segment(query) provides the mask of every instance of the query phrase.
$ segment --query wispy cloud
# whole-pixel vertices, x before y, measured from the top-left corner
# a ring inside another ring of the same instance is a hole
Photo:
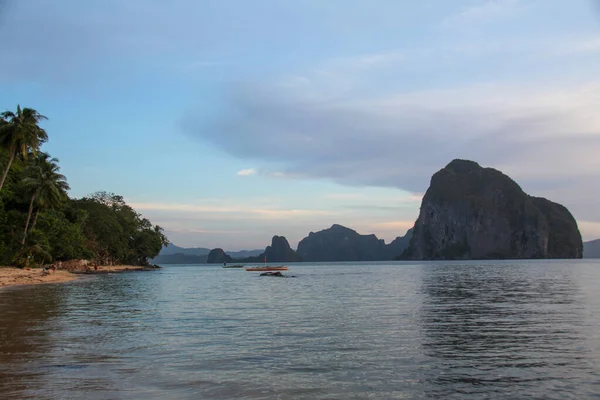
[[[250,168],[252,169],[244,169],[237,172],[237,175],[240,176],[251,176],[256,174],[257,173],[256,169]]]
[[[414,221],[410,220],[406,220],[404,221],[392,221],[376,223],[370,225],[371,230],[376,231],[387,231],[400,232],[404,232],[408,230],[414,226]]]
[[[258,209],[254,209],[249,211],[251,212],[259,214],[264,217],[271,218],[279,218],[288,219],[296,217],[318,216],[331,215],[337,215],[338,213],[330,211],[318,210],[306,210],[298,209],[280,210]]]
[[[408,210],[412,211],[417,209],[421,200],[421,196],[412,194],[398,190],[394,190],[395,193],[386,193],[393,190],[372,188],[368,194],[363,192],[355,193],[338,193],[328,194],[323,197],[324,200],[336,205],[339,209],[354,210],[359,210],[365,212],[370,212],[371,214],[406,215]],[[382,191],[385,193],[377,193]]]
[[[591,36],[593,37],[571,38],[564,40],[556,40],[552,46],[547,46],[541,50],[541,53],[548,56],[561,57],[570,56],[587,55],[600,53],[600,36]]]
[[[487,24],[491,22],[516,16],[525,10],[527,6],[528,0],[485,0],[476,5],[468,7],[455,14],[448,16],[441,22],[441,26],[445,28],[459,28],[467,26]]]
[[[184,61],[180,63],[175,63],[171,62],[172,68],[177,71],[185,72],[190,73],[197,73],[201,70],[204,70],[209,68],[220,67],[228,65],[228,63],[221,61],[195,60],[190,61]]]
[[[307,209],[293,209],[271,208],[260,208],[251,205],[247,206],[243,205],[217,206],[189,204],[165,203],[156,203],[132,202],[131,206],[137,210],[146,211],[163,211],[183,213],[208,214],[231,214],[237,217],[243,215],[249,218],[271,218],[275,219],[286,218],[290,219],[314,216],[331,215],[337,214],[329,210]]]
[[[358,214],[345,211],[336,206],[335,210],[282,208],[261,208],[254,204],[228,204],[222,207],[169,203],[157,203],[129,202],[133,207],[142,212],[165,229],[171,241],[179,245],[211,247],[226,247],[234,241],[239,248],[263,248],[270,243],[273,234],[284,235],[293,247],[310,232],[327,228],[336,222],[365,233],[373,233],[389,241],[407,231],[403,225],[378,225],[377,221],[385,222],[385,216],[366,212]],[[408,214],[412,216],[416,209]],[[415,215],[410,220],[414,222]]]
[[[169,233],[184,234],[206,234],[210,235],[221,234],[230,234],[234,235],[241,234],[246,234],[248,231],[238,230],[222,230],[202,229],[180,228],[171,228],[165,231],[168,235]]]
[[[230,213],[243,211],[243,208],[231,207],[224,207],[199,205],[168,203],[155,203],[151,202],[147,203],[138,202],[134,202],[130,204],[134,209],[141,210],[166,211],[187,212],[210,213]]]
[[[321,72],[324,72],[328,70],[348,70],[355,69],[359,70],[376,68],[396,65],[402,62],[406,59],[405,53],[400,51],[388,51],[386,52],[372,53],[349,57],[332,58],[322,67]]]

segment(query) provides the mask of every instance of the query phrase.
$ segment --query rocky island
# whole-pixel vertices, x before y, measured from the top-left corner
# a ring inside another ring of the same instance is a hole
[[[398,237],[387,246],[383,239],[379,239],[374,234],[366,235],[362,235],[351,229],[334,223],[330,228],[315,232],[310,232],[308,236],[301,240],[298,245],[298,252],[304,261],[314,262],[329,261],[373,261],[392,260],[396,256],[400,254],[407,248],[413,231],[409,230],[406,235],[402,237]]]
[[[302,259],[299,254],[290,247],[289,243],[285,237],[275,235],[272,239],[271,245],[266,247],[264,252],[256,256],[252,256],[243,258],[233,258],[219,248],[211,250],[208,256],[208,263],[238,262],[243,263],[261,263],[267,260],[267,262],[300,262]]]
[[[533,259],[556,258],[581,258],[583,250],[582,238],[575,220],[569,211],[563,206],[543,198],[533,197],[525,193],[517,183],[500,171],[490,168],[484,168],[475,162],[464,160],[454,160],[432,176],[430,186],[423,198],[419,216],[415,224],[412,238],[408,247],[401,258],[418,260],[457,259]]]
[[[215,263],[220,264],[230,262],[233,260],[230,256],[226,254],[224,250],[220,248],[211,249],[207,257],[207,263],[211,264]]]

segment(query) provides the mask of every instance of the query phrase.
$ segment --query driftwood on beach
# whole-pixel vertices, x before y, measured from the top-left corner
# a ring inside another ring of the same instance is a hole
[[[57,270],[62,270],[74,273],[86,273],[90,274],[99,273],[119,272],[132,271],[137,271],[154,270],[161,267],[150,264],[147,266],[119,265],[101,265],[93,261],[87,260],[70,260],[72,261],[58,262],[54,264]]]

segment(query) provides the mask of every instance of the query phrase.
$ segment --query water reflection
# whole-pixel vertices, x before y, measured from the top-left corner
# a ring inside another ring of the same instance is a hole
[[[0,399],[37,399],[80,398],[80,393],[86,393],[86,399],[118,398],[117,394],[122,387],[119,367],[123,361],[121,349],[131,346],[130,333],[141,337],[147,329],[140,329],[136,322],[136,315],[140,313],[139,302],[146,301],[149,291],[137,290],[144,280],[134,279],[104,279],[100,278],[66,284],[46,285],[0,292]],[[124,368],[132,370],[131,365]]]
[[[62,306],[64,302],[64,287],[59,285],[47,285],[39,287],[16,290],[5,290],[0,293],[0,313],[2,322],[0,326],[0,391],[6,399],[24,390],[39,378],[42,372],[37,368],[31,365],[38,363],[48,349],[54,346],[53,339],[46,327],[62,314]],[[21,394],[19,396],[14,398],[24,398]]]
[[[551,386],[552,392],[545,391],[544,398],[562,398],[572,391],[567,382],[594,371],[587,358],[582,328],[585,323],[582,313],[581,295],[573,281],[571,268],[533,268],[516,264],[505,265],[433,265],[424,270],[422,284],[423,301],[421,314],[422,344],[424,354],[431,358],[433,367],[427,377],[429,394],[433,397],[461,397],[467,394],[521,396],[528,392],[533,398],[540,387]]]

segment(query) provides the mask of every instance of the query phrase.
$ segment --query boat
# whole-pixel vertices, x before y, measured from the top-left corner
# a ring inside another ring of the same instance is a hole
[[[285,266],[266,266],[264,267],[246,267],[245,270],[249,272],[259,272],[278,271],[287,271],[289,267]]]
[[[264,266],[260,267],[259,266],[253,267],[246,267],[245,270],[249,272],[261,272],[280,271],[287,271],[288,267],[283,265],[277,266],[270,266],[266,265],[267,261],[267,257],[265,255],[264,262]]]
[[[221,268],[242,268],[245,266],[241,265],[234,265],[230,266],[224,266]]]

